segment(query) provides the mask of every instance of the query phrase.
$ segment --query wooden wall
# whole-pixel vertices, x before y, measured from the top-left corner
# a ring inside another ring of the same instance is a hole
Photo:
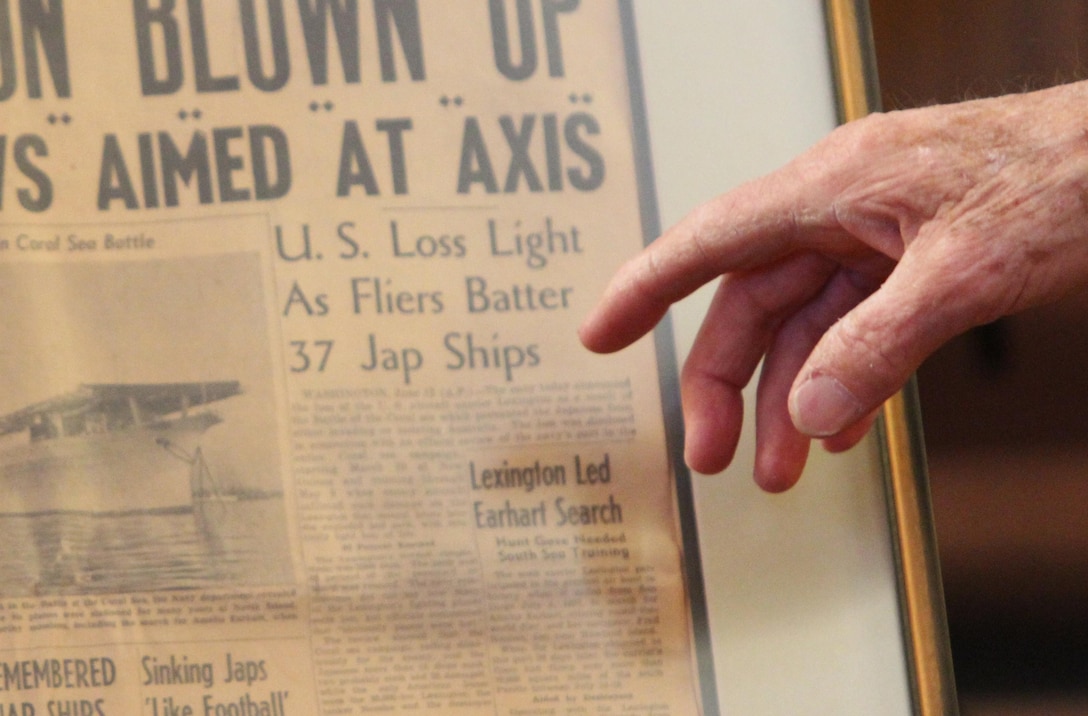
[[[1084,77],[1088,68],[1088,3],[1083,0],[871,0],[874,35],[878,46],[880,73],[887,108],[923,105],[1035,88]]]
[[[1088,290],[1059,303],[977,329],[947,345],[920,369],[919,381],[954,656],[961,693],[1082,691],[1088,696],[1088,297]],[[897,109],[1033,89],[1088,77],[1088,0],[870,0],[884,108]]]

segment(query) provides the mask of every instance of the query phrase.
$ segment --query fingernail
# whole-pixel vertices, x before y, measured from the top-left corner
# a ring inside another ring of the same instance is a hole
[[[856,397],[837,380],[829,375],[812,376],[793,393],[790,410],[795,425],[801,432],[814,437],[825,437],[834,435],[855,422],[861,417],[862,407]]]

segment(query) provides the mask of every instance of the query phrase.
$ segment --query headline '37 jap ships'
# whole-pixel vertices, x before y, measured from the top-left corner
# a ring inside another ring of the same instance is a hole
[[[67,511],[109,513],[187,509],[207,489],[202,480],[208,473],[200,447],[200,437],[223,419],[206,406],[242,393],[237,380],[201,383],[123,384],[85,384],[75,391],[0,416],[0,513],[30,514]]]

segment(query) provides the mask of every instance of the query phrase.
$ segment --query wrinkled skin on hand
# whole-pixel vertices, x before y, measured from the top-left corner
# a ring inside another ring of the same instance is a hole
[[[844,126],[778,171],[733,190],[701,206],[620,269],[579,331],[584,345],[597,352],[618,351],[652,329],[671,304],[713,279],[722,278],[680,377],[686,429],[685,459],[694,470],[709,474],[723,470],[733,458],[741,428],[742,391],[763,359],[756,397],[756,482],[769,492],[787,490],[800,478],[813,437],[833,451],[849,449],[864,436],[882,402],[898,391],[923,360],[953,335],[1008,314],[1053,300],[1088,282],[1088,82],[1038,92],[872,116]]]

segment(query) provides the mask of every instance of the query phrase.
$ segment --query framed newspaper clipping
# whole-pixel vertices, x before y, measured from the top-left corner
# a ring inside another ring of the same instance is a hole
[[[845,461],[817,462],[804,487],[777,503],[749,491],[747,480],[694,480],[681,463],[675,370],[695,303],[651,340],[608,358],[583,351],[574,331],[614,268],[656,234],[662,218],[752,171],[799,140],[826,132],[846,82],[857,73],[864,23],[789,2],[664,4],[645,0],[99,0],[0,0],[0,497],[0,716],[286,716],[350,714],[497,714],[935,713],[950,687],[928,668],[943,639],[916,429],[893,404],[883,431]],[[785,81],[796,89],[778,96],[780,114],[756,116],[747,86]],[[698,127],[708,103],[736,100],[713,139]],[[713,154],[730,175],[699,174],[697,158]],[[804,118],[793,135],[767,118]]]

